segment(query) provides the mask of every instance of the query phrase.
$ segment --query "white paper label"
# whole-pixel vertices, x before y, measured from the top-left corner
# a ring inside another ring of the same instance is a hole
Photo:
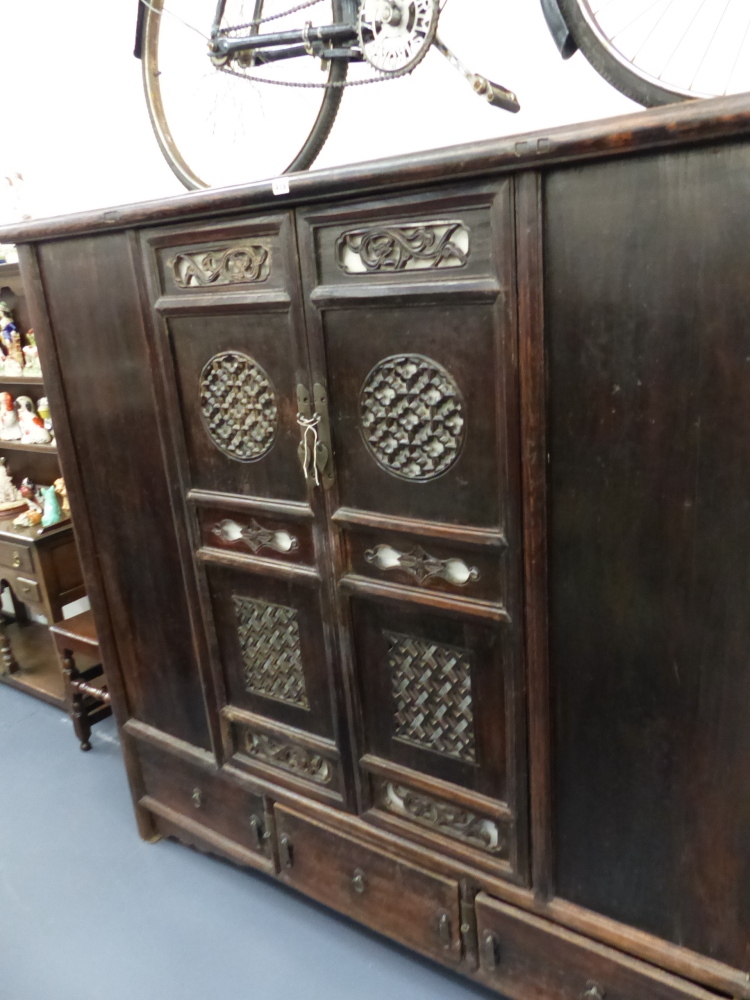
[[[288,178],[284,177],[273,179],[272,184],[272,193],[277,196],[289,194],[290,188]]]

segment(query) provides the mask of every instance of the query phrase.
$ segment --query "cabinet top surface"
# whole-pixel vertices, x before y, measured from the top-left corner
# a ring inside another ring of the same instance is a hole
[[[0,227],[0,243],[27,243],[94,232],[156,225],[180,220],[205,218],[242,211],[260,211],[308,204],[328,199],[400,191],[463,178],[477,178],[552,165],[621,156],[651,150],[655,151],[698,143],[718,142],[750,135],[750,93],[731,97],[691,101],[623,116],[411,154],[393,158],[289,175],[289,194],[274,196],[271,179],[232,187],[191,192],[162,199]]]

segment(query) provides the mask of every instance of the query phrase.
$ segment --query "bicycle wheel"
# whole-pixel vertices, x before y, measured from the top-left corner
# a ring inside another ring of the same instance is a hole
[[[142,63],[145,94],[152,126],[161,150],[173,172],[188,189],[246,183],[309,167],[320,151],[332,127],[344,91],[341,85],[347,77],[348,62],[334,59],[323,73],[319,61],[307,56],[251,66],[234,59],[227,67],[217,67],[210,61],[207,45],[217,0],[148,0],[143,36]],[[263,0],[262,17],[275,19],[261,26],[261,31],[285,31],[299,29],[308,21],[316,25],[339,23],[343,17],[341,0],[320,0],[296,14],[285,14],[296,0]],[[221,26],[225,29],[249,23],[254,17],[256,0],[227,0]],[[246,28],[233,32],[237,35],[250,33]]]
[[[600,75],[625,95],[646,106],[655,106],[682,100],[750,91],[750,6],[746,0],[558,0],[561,11],[578,46]]]

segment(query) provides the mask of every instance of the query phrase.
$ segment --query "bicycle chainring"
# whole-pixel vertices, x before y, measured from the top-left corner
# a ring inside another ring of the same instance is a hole
[[[358,22],[359,43],[363,54],[369,64],[386,76],[411,72],[425,56],[436,35],[440,9],[438,0],[361,0],[359,9]]]

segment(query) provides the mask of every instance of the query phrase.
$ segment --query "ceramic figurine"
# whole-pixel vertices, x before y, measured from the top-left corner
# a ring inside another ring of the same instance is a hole
[[[31,527],[40,523],[42,519],[43,511],[37,497],[36,488],[30,479],[26,478],[21,482],[20,492],[22,496],[28,504],[29,509],[14,519],[13,525],[17,527]]]
[[[37,403],[37,411],[39,416],[42,420],[45,428],[53,438],[54,437],[54,433],[48,401],[46,397],[41,397]]]
[[[13,398],[9,392],[2,392],[0,395],[0,440],[8,441],[19,440],[21,437],[21,429]]]
[[[42,512],[39,510],[35,510],[30,508],[13,519],[13,525],[17,527],[32,527],[40,523],[42,519]]]
[[[40,492],[43,504],[43,511],[41,521],[42,527],[49,527],[61,521],[63,517],[56,491],[54,485],[40,488]]]
[[[20,492],[13,483],[9,473],[5,459],[0,458],[0,516],[13,513],[27,506],[26,501]]]
[[[60,477],[54,483],[55,488],[60,500],[62,512],[66,516],[70,516],[70,508],[67,491],[64,478]]]
[[[24,358],[21,342],[21,337],[17,327],[13,320],[12,312],[5,302],[0,301],[0,337],[5,354],[4,369],[4,374],[10,376],[19,376],[23,374]]]
[[[21,440],[26,443],[46,444],[51,441],[50,432],[46,429],[43,421],[37,413],[32,399],[27,396],[21,396],[16,399],[16,405],[21,432]]]
[[[30,329],[26,334],[25,338],[27,343],[23,348],[24,366],[23,375],[29,377],[40,377],[42,373],[33,329]]]

